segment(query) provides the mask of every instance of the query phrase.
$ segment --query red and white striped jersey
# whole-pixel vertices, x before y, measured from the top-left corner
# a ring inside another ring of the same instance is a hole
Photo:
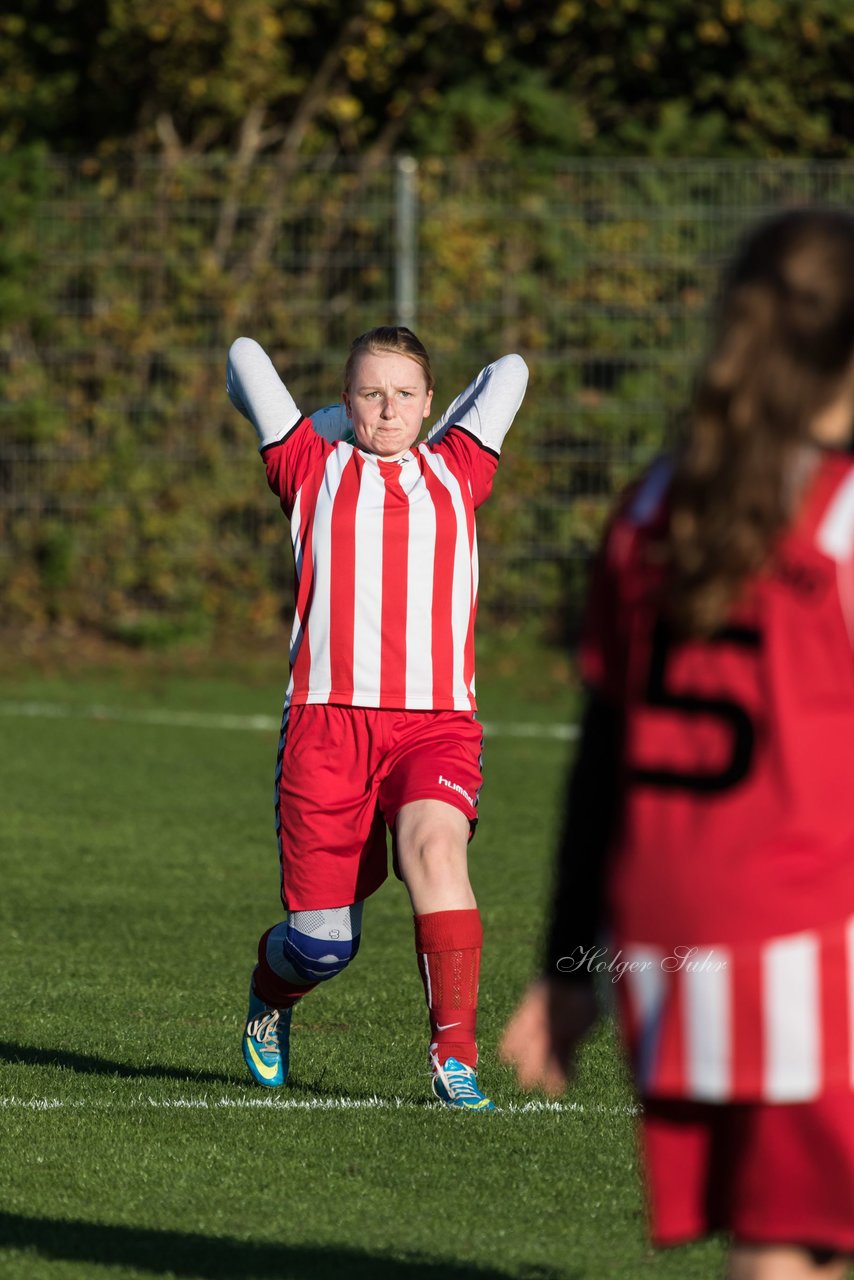
[[[587,680],[626,712],[622,818],[609,869],[608,913],[619,972],[612,967],[641,1089],[649,1095],[725,1100],[795,1101],[815,1097],[826,1087],[854,1084],[854,465],[848,456],[830,454],[819,459],[796,520],[779,541],[771,566],[751,582],[722,628],[708,639],[675,640],[662,626],[654,600],[661,562],[653,549],[667,522],[668,465],[664,461],[649,472],[609,529],[594,579],[583,658]]]
[[[320,703],[419,710],[471,710],[475,709],[474,630],[478,584],[478,561],[474,511],[489,496],[503,438],[523,396],[528,374],[522,358],[510,355],[488,367],[456,402],[453,418],[393,463],[344,443],[321,438],[308,418],[296,418],[275,400],[280,394],[258,357],[257,345],[234,349],[229,364],[229,395],[258,428],[268,481],[290,520],[296,571],[296,602],[290,650],[291,675],[286,704]]]
[[[297,575],[289,701],[424,710],[475,709],[473,628],[479,584],[474,509],[488,496],[498,457],[462,432],[450,431],[439,446],[417,446],[398,462],[388,462],[343,443],[333,447],[314,433],[307,418],[282,442],[264,450],[268,481],[290,519]]]
[[[610,961],[639,1092],[644,1096],[687,1097],[708,1102],[747,1101],[796,1102],[813,1100],[826,1090],[854,1087],[854,915],[836,924],[776,937],[755,944],[665,947],[627,942]]]

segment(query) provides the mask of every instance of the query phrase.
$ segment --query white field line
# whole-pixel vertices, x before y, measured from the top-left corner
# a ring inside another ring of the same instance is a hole
[[[45,719],[76,719],[187,728],[218,729],[234,731],[279,732],[280,720],[271,716],[148,709],[129,709],[99,705],[83,705],[30,701],[0,700],[0,716]],[[484,722],[482,728],[486,736],[524,738],[557,741],[574,741],[578,736],[579,728],[577,724],[554,723]]]
[[[0,1110],[18,1110],[40,1112],[63,1110],[89,1111],[162,1110],[265,1111],[370,1111],[425,1110],[446,1111],[440,1102],[424,1104],[395,1097],[350,1098],[346,1097],[302,1099],[267,1097],[226,1098],[184,1097],[160,1099],[142,1095],[126,1099],[66,1099],[58,1097],[28,1097],[0,1096]],[[513,1103],[497,1108],[503,1114],[520,1115],[542,1113],[595,1113],[616,1116],[632,1116],[640,1113],[640,1107],[629,1105],[610,1107],[600,1105],[585,1107],[583,1103],[536,1100],[521,1104]]]

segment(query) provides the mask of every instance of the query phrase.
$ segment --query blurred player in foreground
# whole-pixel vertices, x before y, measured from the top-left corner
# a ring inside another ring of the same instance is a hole
[[[613,986],[643,1110],[640,1125],[653,1242],[666,1246],[723,1231],[730,1237],[730,1280],[839,1280],[854,1244],[854,467],[848,450],[854,427],[854,220],[839,211],[805,210],[778,215],[749,234],[728,271],[710,353],[699,373],[684,440],[671,458],[660,459],[629,492],[612,519],[594,569],[581,661],[589,695],[567,802],[544,975],[526,993],[504,1034],[501,1052],[525,1087],[565,1088],[578,1043],[595,1020],[594,974]]]
[[[387,876],[386,829],[392,833],[394,868],[408,890],[414,913],[415,944],[430,1015],[432,1091],[445,1105],[472,1110],[494,1109],[477,1084],[475,1027],[482,926],[468,874],[467,846],[476,825],[483,737],[475,715],[473,630],[477,591],[476,509],[490,494],[502,442],[525,393],[528,371],[520,356],[506,356],[483,370],[420,445],[415,444],[432,403],[433,377],[426,349],[408,328],[392,326],[369,331],[353,342],[344,377],[344,406],[354,442],[337,441],[337,425],[319,414],[320,435],[298,409],[261,346],[247,338],[237,338],[228,357],[228,395],[257,429],[269,484],[289,518],[296,566],[296,611],[277,771],[277,823],[286,921],[265,932],[260,942],[243,1042],[244,1060],[258,1083],[276,1088],[288,1077],[291,1010],[309,991],[343,971],[358,951],[364,902]]]

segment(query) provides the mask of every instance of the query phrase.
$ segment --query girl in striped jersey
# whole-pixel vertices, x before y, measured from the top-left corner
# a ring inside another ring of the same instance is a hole
[[[391,325],[370,331],[354,341],[343,377],[346,439],[334,412],[319,415],[318,430],[301,414],[264,351],[251,339],[239,338],[229,352],[227,389],[234,405],[255,424],[269,483],[290,522],[296,573],[296,602],[277,776],[276,811],[286,921],[266,932],[260,942],[243,1042],[245,1062],[258,1083],[277,1087],[287,1079],[291,1010],[314,986],[342,971],[358,950],[363,902],[387,876],[386,828],[392,833],[394,867],[413,903],[416,950],[430,1015],[430,1062],[434,1094],[447,1105],[479,1110],[493,1109],[477,1085],[475,1025],[482,928],[467,869],[467,846],[476,822],[481,777],[481,732],[475,718],[474,629],[478,575],[475,510],[489,496],[504,437],[524,396],[528,372],[520,356],[507,356],[483,370],[420,444],[415,444],[432,405],[433,379],[427,352],[411,330]]]
[[[504,1035],[502,1051],[526,1086],[564,1087],[576,1047],[594,1019],[593,975],[614,991],[644,1110],[641,1125],[653,1239],[669,1245],[719,1231],[730,1233],[730,1280],[839,1280],[854,1249],[854,809],[850,759],[854,740],[854,468],[850,454],[854,424],[854,219],[839,211],[806,210],[779,215],[749,235],[729,271],[710,355],[699,375],[684,440],[673,456],[658,461],[618,506],[594,569],[582,658],[590,696],[569,791],[545,973],[530,989]]]

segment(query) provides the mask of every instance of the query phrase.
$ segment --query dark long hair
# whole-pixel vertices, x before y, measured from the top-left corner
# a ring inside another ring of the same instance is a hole
[[[760,224],[744,241],[724,279],[710,352],[698,375],[684,435],[676,454],[667,553],[669,568],[664,605],[670,620],[684,634],[707,634],[719,626],[747,580],[767,564],[776,537],[792,518],[798,495],[797,466],[817,416],[838,400],[850,380],[854,391],[854,218],[839,210],[809,209],[785,212]]]

